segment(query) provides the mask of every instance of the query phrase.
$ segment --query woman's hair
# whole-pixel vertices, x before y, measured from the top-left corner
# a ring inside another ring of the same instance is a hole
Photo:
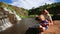
[[[45,9],[41,12],[48,13],[50,13]]]

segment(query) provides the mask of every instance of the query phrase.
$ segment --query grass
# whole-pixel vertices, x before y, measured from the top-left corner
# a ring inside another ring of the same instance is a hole
[[[29,15],[28,18],[34,18],[36,16],[34,15]]]
[[[27,17],[32,18],[36,17],[34,16],[36,15],[30,15]],[[52,16],[53,16],[53,14],[49,14]]]

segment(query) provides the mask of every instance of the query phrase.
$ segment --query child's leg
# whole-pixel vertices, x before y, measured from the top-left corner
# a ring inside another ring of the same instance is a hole
[[[45,27],[42,27],[41,24],[39,28],[41,31],[45,31]]]

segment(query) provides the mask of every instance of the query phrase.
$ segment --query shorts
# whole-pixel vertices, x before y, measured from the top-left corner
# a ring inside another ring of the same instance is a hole
[[[45,26],[45,30],[48,30],[48,26]]]

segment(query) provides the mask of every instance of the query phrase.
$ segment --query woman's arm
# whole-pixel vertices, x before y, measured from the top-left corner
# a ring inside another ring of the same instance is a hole
[[[49,23],[53,25],[52,16],[51,18],[50,14],[47,15],[49,20],[48,21]]]

